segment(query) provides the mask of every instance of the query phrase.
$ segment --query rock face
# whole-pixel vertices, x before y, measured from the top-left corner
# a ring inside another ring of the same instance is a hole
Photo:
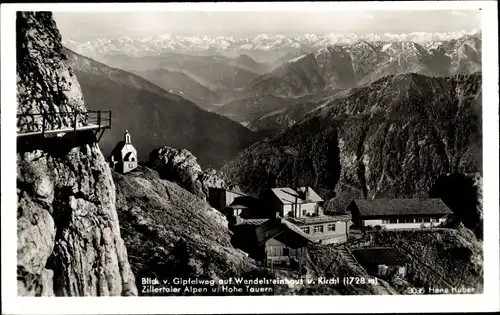
[[[61,52],[61,37],[50,14],[39,13],[33,14],[19,14],[16,22],[17,34],[17,88],[17,102],[22,105],[17,107],[17,114],[34,114],[47,113],[46,115],[24,116],[17,120],[18,131],[40,131],[43,123],[45,129],[71,127],[75,117],[73,113],[85,111],[83,104],[83,98],[78,81],[66,64],[66,57]],[[85,123],[84,115],[77,115],[78,123]],[[49,114],[56,114],[47,119]]]
[[[158,173],[146,167],[139,166],[135,171],[125,175],[113,172],[117,195],[117,210],[121,225],[122,235],[128,250],[130,262],[137,281],[137,288],[141,287],[141,278],[148,277],[163,280],[181,277],[185,279],[226,279],[251,273],[255,276],[256,267],[253,260],[249,259],[246,254],[232,247],[226,218],[220,212],[210,207],[207,203],[173,182],[161,179]],[[141,288],[138,293],[144,295],[155,295],[151,293],[143,294]],[[169,293],[159,293],[165,295]]]
[[[453,211],[458,219],[468,228],[473,231],[478,238],[483,239],[483,212],[482,181],[482,177],[480,173],[467,174],[459,173],[450,173],[440,177],[432,187],[430,192],[431,196],[441,198]]]
[[[18,233],[17,264],[18,294],[24,296],[82,296],[137,295],[135,280],[128,262],[127,252],[121,237],[115,206],[115,189],[110,171],[92,133],[79,133],[78,135],[68,134],[58,137],[23,137],[18,139],[17,166],[17,182],[18,204],[17,225]],[[45,122],[50,128],[64,126],[71,122],[56,113],[85,112],[82,95],[78,84],[62,53],[61,37],[50,12],[19,12],[17,16],[17,53],[18,113],[46,113]],[[41,127],[39,120],[18,120],[18,129],[23,130],[35,130]],[[83,114],[78,123],[85,124],[85,119]]]
[[[153,150],[150,154],[149,162],[150,166],[158,172],[162,178],[174,182],[203,200],[207,200],[210,187],[217,188],[229,188],[233,189],[238,188],[229,185],[227,178],[224,174],[213,169],[207,169],[203,171],[198,163],[196,158],[192,153],[185,149],[179,150],[166,146]]]
[[[302,122],[250,147],[220,170],[245,191],[256,193],[268,188],[284,185],[290,186],[309,185],[325,198],[336,195],[334,207],[343,210],[352,197],[371,198],[394,198],[428,196],[431,188],[439,177],[450,172],[463,173],[480,172],[482,151],[481,124],[481,75],[463,75],[441,78],[432,78],[415,74],[389,76],[363,88],[357,89],[344,98],[338,99],[312,113]]]

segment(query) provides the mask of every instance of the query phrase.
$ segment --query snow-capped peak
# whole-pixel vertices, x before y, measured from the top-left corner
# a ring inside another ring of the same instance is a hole
[[[358,35],[353,33],[343,34],[331,33],[324,35],[309,33],[297,36],[271,35],[263,33],[256,36],[239,38],[220,36],[213,37],[207,36],[182,36],[170,34],[161,34],[140,38],[132,38],[128,36],[123,36],[113,39],[97,39],[90,41],[80,42],[70,38],[63,40],[63,44],[79,53],[86,55],[107,55],[119,53],[135,56],[140,55],[156,55],[167,52],[188,53],[186,52],[221,51],[245,52],[245,50],[268,51],[284,49],[297,49],[303,46],[318,50],[322,47],[337,45],[351,45],[362,40],[369,43],[376,42],[385,44],[383,50],[389,49],[391,42],[411,42],[426,46],[467,36],[481,36],[480,31],[472,30],[443,33],[434,33],[416,32],[403,34],[381,33],[373,33]]]

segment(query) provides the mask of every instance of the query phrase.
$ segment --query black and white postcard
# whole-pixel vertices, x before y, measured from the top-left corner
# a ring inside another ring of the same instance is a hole
[[[495,2],[281,3],[59,4],[2,5],[2,292],[6,313],[119,313],[362,312],[491,311],[499,309],[498,104],[498,40]]]

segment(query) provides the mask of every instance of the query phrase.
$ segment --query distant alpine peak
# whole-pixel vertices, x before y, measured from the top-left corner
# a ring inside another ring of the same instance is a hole
[[[257,35],[238,38],[231,36],[183,36],[168,34],[161,34],[139,38],[133,38],[129,36],[122,36],[112,39],[106,39],[100,38],[89,41],[79,41],[69,38],[62,40],[65,46],[79,53],[86,55],[111,55],[119,53],[134,56],[158,54],[168,52],[180,52],[229,51],[240,51],[251,50],[264,51],[284,49],[297,49],[303,46],[315,49],[333,45],[350,45],[360,42],[411,42],[423,45],[462,38],[470,39],[480,38],[481,32],[475,29],[470,31],[447,32],[443,33],[415,32],[402,34],[382,33],[374,33],[359,35],[353,33],[343,34],[331,33],[324,35],[311,33],[295,36],[290,36],[279,34],[268,34],[262,33]]]

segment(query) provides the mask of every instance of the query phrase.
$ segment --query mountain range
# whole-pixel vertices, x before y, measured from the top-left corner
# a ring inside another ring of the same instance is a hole
[[[268,50],[250,49],[253,53],[242,53],[232,57],[224,56],[224,49],[214,52],[204,51],[208,55],[176,52],[166,52],[156,55],[133,56],[127,49],[135,41],[130,39],[124,40],[128,44],[115,54],[104,52],[99,57],[104,63],[139,75],[165,90],[190,100],[200,107],[230,118],[255,130],[270,130],[288,126],[302,119],[309,110],[321,105],[322,96],[336,95],[338,91],[361,87],[389,75],[402,73],[419,73],[427,76],[436,77],[480,72],[482,45],[480,33],[469,34],[462,32],[447,36],[438,35],[417,37],[386,36],[387,41],[381,41],[379,37],[354,37],[355,43],[329,45],[318,49],[304,44],[300,48],[286,46],[283,50],[275,45]],[[271,62],[260,62],[250,56],[254,53],[260,54],[264,51],[277,57]],[[259,36],[252,40],[264,42],[276,40],[280,43],[288,42],[288,37]],[[296,39],[300,43],[326,42],[319,37],[310,35]],[[141,40],[142,45],[148,44],[149,40]],[[175,39],[170,38],[174,46]]]
[[[163,69],[159,69],[153,70],[134,71],[134,73],[148,80],[169,92],[183,97],[191,101],[200,107],[208,110],[213,108],[212,104],[216,104],[220,102],[221,96],[218,94],[184,73],[177,71],[171,71]]]
[[[257,194],[270,187],[309,185],[328,199],[336,195],[334,209],[344,211],[345,203],[353,198],[394,198],[427,196],[433,185],[441,175],[449,173],[469,173],[480,172],[482,168],[481,107],[481,74],[472,74],[435,78],[412,73],[387,76],[365,87],[352,90],[347,97],[337,98],[310,113],[300,122],[252,145],[223,167],[222,171],[236,184],[246,191]]]
[[[288,61],[271,71],[254,80],[246,89],[248,94],[256,95],[269,94],[286,97],[312,94],[326,89],[345,88],[368,84],[388,75],[402,73],[418,73],[430,76],[444,76],[462,73],[472,73],[481,71],[481,39],[475,36],[465,36],[458,39],[440,43],[430,43],[423,45],[413,42],[373,42],[361,41],[352,45],[344,46],[337,45],[324,47],[312,53],[306,54]]]
[[[258,115],[246,125],[250,130],[257,131],[276,132],[291,126],[303,120],[309,112],[326,105],[330,102],[336,99],[346,97],[352,92],[356,90],[356,88],[352,88],[348,89],[344,89],[326,90],[318,93],[295,98],[283,98],[284,105],[279,109],[272,111],[271,109],[267,108]]]
[[[481,40],[473,35],[435,45],[424,46],[411,42],[394,42],[390,43],[372,42],[359,42],[349,46],[329,46],[288,61],[257,78],[239,93],[239,100],[231,101],[228,105],[218,109],[218,112],[231,118],[238,117],[236,121],[246,121],[249,128],[253,130],[263,130],[280,129],[303,119],[305,114],[316,107],[323,106],[328,99],[344,96],[352,89],[365,86],[384,77],[394,74],[417,73],[433,77],[440,77],[460,74],[481,73]],[[281,108],[262,102],[270,96],[280,99]],[[254,103],[251,115],[245,115],[249,103]],[[239,113],[235,112],[239,107]]]
[[[69,39],[63,39],[63,45],[90,57],[95,57],[108,55],[125,54],[132,56],[142,56],[159,55],[169,52],[197,54],[217,54],[224,53],[228,55],[236,56],[248,52],[265,52],[284,53],[288,50],[303,49],[318,49],[326,46],[339,44],[348,45],[360,41],[376,42],[377,41],[386,42],[409,41],[420,43],[448,41],[468,35],[481,34],[477,30],[457,32],[439,33],[416,32],[405,34],[368,34],[362,35],[352,34],[305,34],[298,36],[272,35],[262,34],[242,38],[224,37],[175,36],[170,34],[162,34],[141,38],[132,38],[127,36],[111,39],[101,38],[86,42]],[[268,63],[277,60],[276,55],[275,59],[269,58]],[[267,57],[263,53],[260,57]]]
[[[99,144],[104,154],[109,154],[117,142],[122,139],[125,130],[129,130],[134,145],[138,151],[138,160],[147,160],[149,154],[153,149],[165,145],[170,145],[188,149],[197,155],[200,163],[204,167],[213,167],[217,168],[247,146],[258,139],[257,135],[232,120],[204,110],[188,100],[167,91],[139,76],[122,70],[113,68],[91,59],[80,55],[66,49],[65,52],[83,91],[83,97],[89,109],[98,110],[112,110],[112,128],[105,132]]]
[[[158,56],[131,57],[123,54],[110,56],[104,56],[99,60],[108,65],[128,71],[147,71],[163,69],[171,71],[182,72],[211,90],[215,92],[220,91],[232,90],[244,87],[250,82],[259,76],[262,65],[255,62],[248,61],[248,58],[243,57],[234,59],[220,56],[197,56],[169,53]]]

